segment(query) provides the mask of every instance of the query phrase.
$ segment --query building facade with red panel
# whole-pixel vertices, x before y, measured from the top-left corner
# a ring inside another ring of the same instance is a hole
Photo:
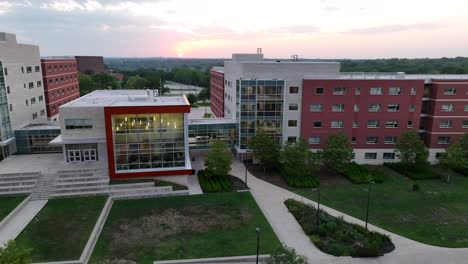
[[[215,68],[210,71],[210,105],[212,113],[217,117],[224,117],[224,102],[225,96],[224,89],[225,83],[224,76],[224,72],[220,69]]]
[[[187,116],[190,111],[190,106],[185,96],[157,97],[151,91],[139,90],[98,90],[60,107],[61,115],[60,121],[61,135],[53,140],[50,144],[63,146],[64,160],[71,163],[82,162],[100,163],[108,169],[110,179],[120,179],[183,175],[188,175],[192,173],[192,169],[188,149],[188,125]]]
[[[78,77],[77,64],[76,60],[73,58],[63,58],[59,59],[53,58],[45,58],[41,60],[44,88],[44,93],[46,105],[46,110],[48,118],[52,120],[57,120],[59,117],[59,107],[80,97],[80,93]]]

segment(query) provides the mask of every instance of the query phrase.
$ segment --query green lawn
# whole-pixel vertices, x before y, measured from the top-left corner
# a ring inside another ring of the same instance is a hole
[[[256,251],[256,237],[255,228],[260,227],[262,231],[261,236],[261,254],[271,253],[280,247],[280,243],[250,193],[246,192],[240,193],[218,193],[193,196],[187,196],[141,199],[137,200],[115,201],[92,256],[91,263],[99,261],[116,259],[133,261],[139,263],[151,263],[156,260],[199,258],[246,255],[254,255]]]
[[[1,221],[23,201],[26,197],[27,196],[14,196],[12,197],[0,197],[0,221]]]
[[[107,199],[106,195],[97,197],[74,198],[62,199],[55,199],[49,200],[47,204],[22,232],[16,239],[17,245],[20,247],[33,249],[32,258],[33,262],[75,260],[79,259],[104,205]]]
[[[445,247],[468,247],[468,177],[452,176],[452,184],[446,184],[439,179],[415,181],[405,177],[393,175],[387,178],[382,184],[372,184],[369,222],[390,231],[420,242]],[[364,220],[367,197],[367,185],[338,185],[321,186],[321,203],[355,217]],[[312,193],[310,189],[296,189],[295,192],[316,201],[317,193]],[[419,192],[412,192],[413,183],[419,184],[420,188]]]

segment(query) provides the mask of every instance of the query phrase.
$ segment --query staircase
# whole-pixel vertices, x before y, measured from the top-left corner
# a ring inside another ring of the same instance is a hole
[[[31,195],[31,201],[48,200],[51,196],[53,192],[53,183],[55,179],[55,175],[51,174],[49,175],[41,175],[34,190]]]
[[[25,172],[23,173],[10,173],[0,174],[0,196],[6,196],[22,194],[28,194],[32,193],[36,185],[39,178],[40,178],[41,174],[40,172]]]

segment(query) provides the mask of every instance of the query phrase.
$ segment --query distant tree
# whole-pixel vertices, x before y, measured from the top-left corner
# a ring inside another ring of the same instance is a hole
[[[190,104],[190,105],[194,105],[197,101],[197,96],[194,94],[191,93],[187,95],[187,98]]]
[[[32,250],[30,249],[25,249],[17,247],[16,242],[13,240],[9,240],[3,248],[0,244],[0,263],[3,264],[28,264],[32,263],[31,254]]]
[[[96,85],[96,89],[117,89],[120,87],[120,83],[112,76],[108,74],[102,73],[91,76],[93,77],[92,78],[92,79]]]
[[[281,149],[280,143],[278,141],[267,134],[261,129],[257,134],[250,139],[248,143],[248,148],[253,151],[254,157],[259,160],[264,169],[265,172],[267,168],[273,168],[278,161],[280,149]]]
[[[346,134],[342,131],[338,133],[329,136],[327,140],[325,148],[322,151],[322,158],[324,163],[331,167],[340,166],[350,162],[353,157],[353,149],[350,143]]]
[[[301,178],[314,177],[315,173],[318,169],[320,165],[320,153],[315,153],[310,151],[308,142],[301,137],[297,142],[286,142],[283,147],[280,153],[280,160],[281,170],[282,174],[290,178],[300,179]]]
[[[467,167],[466,168],[468,169],[468,160],[464,155],[464,151],[459,143],[455,143],[446,149],[446,151],[439,159],[441,167],[442,166],[448,170],[446,170],[447,174],[446,180],[448,184],[449,182],[450,184],[450,178],[452,169],[463,168]]]
[[[271,256],[267,261],[267,264],[307,264],[308,262],[306,257],[298,254],[295,250],[295,249],[283,246],[282,248],[278,250],[273,254]]]
[[[414,130],[408,130],[410,131],[403,132],[398,143],[397,143],[395,147],[397,155],[398,154],[401,161],[402,162],[413,164],[421,164],[425,163],[428,157],[428,152],[425,147],[424,143],[421,139],[418,133]]]
[[[145,89],[146,87],[147,82],[146,79],[139,76],[132,76],[126,81],[125,86],[126,89]]]
[[[466,160],[468,160],[468,133],[466,133],[460,138],[459,142],[461,149]]]
[[[210,89],[208,88],[204,88],[199,92],[198,96],[199,100],[206,101],[204,100],[209,100],[210,98]]]
[[[80,93],[81,96],[85,95],[95,90],[96,90],[97,85],[96,84],[93,80],[91,76],[85,74],[81,74],[81,72],[78,76],[79,83]]]
[[[207,157],[205,160],[206,171],[208,171],[210,176],[217,177],[223,177],[227,176],[231,169],[232,161],[232,154],[228,149],[226,144],[220,141],[217,141],[212,145]]]

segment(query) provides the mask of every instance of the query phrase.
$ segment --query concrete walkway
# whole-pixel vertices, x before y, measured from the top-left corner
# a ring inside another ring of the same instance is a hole
[[[372,225],[368,226],[370,230],[374,230],[389,235],[396,247],[394,251],[381,257],[375,258],[365,258],[335,257],[319,251],[305,234],[300,226],[292,215],[288,211],[284,203],[285,200],[291,198],[316,206],[315,202],[284,189],[271,184],[257,178],[248,173],[248,184],[255,199],[282,243],[289,247],[295,248],[298,253],[307,257],[310,263],[361,263],[384,264],[426,263],[431,264],[457,264],[468,263],[468,248],[454,249],[456,248],[444,248],[432,246],[411,240],[389,232]],[[360,220],[325,206],[321,205],[321,209],[336,217],[341,216],[348,222],[359,224],[364,226],[364,222]],[[235,159],[233,164],[231,174],[243,180],[245,171],[244,165]]]
[[[7,223],[0,228],[0,246],[8,241],[16,238],[28,224],[39,212],[46,204],[48,200],[40,200],[36,201],[30,201],[25,204]]]

